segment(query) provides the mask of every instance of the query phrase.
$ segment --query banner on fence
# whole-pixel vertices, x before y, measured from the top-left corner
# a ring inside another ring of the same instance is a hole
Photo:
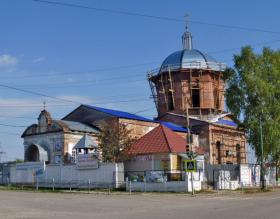
[[[77,162],[76,164],[78,169],[97,169],[99,167],[99,163],[97,157],[92,154],[81,154],[77,155]]]

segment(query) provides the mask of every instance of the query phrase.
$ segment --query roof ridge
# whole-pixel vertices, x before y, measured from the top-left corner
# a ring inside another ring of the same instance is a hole
[[[153,120],[148,118],[132,113],[124,111],[112,109],[106,108],[95,106],[84,104],[80,105],[83,106],[88,107],[90,108],[97,111],[101,111],[103,113],[113,116],[122,118],[126,118],[136,120],[151,122],[156,122]]]
[[[160,123],[160,127],[163,133],[163,135],[168,146],[169,151],[172,152],[172,147],[170,145],[170,141],[169,143],[168,139],[166,135],[166,133],[164,129],[165,128],[167,128],[168,130],[168,128],[161,124]]]

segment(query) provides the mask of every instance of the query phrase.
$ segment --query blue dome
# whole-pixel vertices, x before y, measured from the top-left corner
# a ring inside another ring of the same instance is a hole
[[[188,50],[190,49],[185,49],[173,53],[166,58],[162,64],[160,70],[160,72],[168,71],[168,69],[172,70],[181,69],[209,69],[217,71],[221,71],[224,70],[225,66],[224,64],[218,63],[215,59],[210,56],[203,53],[198,50],[194,49]]]

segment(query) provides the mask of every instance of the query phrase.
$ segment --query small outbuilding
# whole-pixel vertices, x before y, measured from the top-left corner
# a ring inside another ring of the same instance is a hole
[[[186,150],[186,140],[181,136],[165,126],[161,124],[157,127],[136,141],[132,146],[129,153],[130,153],[131,157],[130,161],[125,162],[125,170],[129,173],[135,174],[139,177],[146,175],[151,173],[160,172],[167,176],[168,180],[182,180],[184,174],[185,174],[183,170],[184,160],[187,159]]]

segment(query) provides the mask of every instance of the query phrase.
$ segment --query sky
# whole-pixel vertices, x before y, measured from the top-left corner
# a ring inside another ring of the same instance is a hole
[[[0,0],[0,150],[5,152],[1,157],[2,161],[13,160],[17,158],[23,159],[23,141],[21,135],[27,126],[37,122],[38,115],[43,108],[43,102],[46,101],[46,108],[51,114],[54,119],[59,119],[66,115],[82,103],[125,111],[138,114],[150,118],[156,116],[155,106],[150,96],[150,89],[146,77],[148,71],[158,68],[166,57],[173,52],[182,49],[181,38],[185,27],[184,19],[185,15],[189,14],[189,29],[193,35],[193,44],[195,48],[210,55],[220,62],[233,66],[233,55],[239,53],[242,46],[252,45],[256,52],[261,52],[263,46],[267,46],[273,49],[279,49],[280,45],[279,13],[280,1],[276,0],[265,1],[259,0],[237,0],[233,1],[213,0],[209,1],[203,0],[141,0],[136,1],[126,0],[52,0],[63,3],[81,5],[85,7],[70,7],[29,0]],[[159,19],[142,16],[133,16],[128,13],[171,18],[169,19]],[[46,95],[42,96],[23,92],[22,89]],[[84,8],[86,7],[102,9],[98,10]],[[54,99],[45,96],[51,96],[58,99]],[[119,11],[126,13],[112,13]],[[59,99],[65,99],[71,101],[63,101]]]

